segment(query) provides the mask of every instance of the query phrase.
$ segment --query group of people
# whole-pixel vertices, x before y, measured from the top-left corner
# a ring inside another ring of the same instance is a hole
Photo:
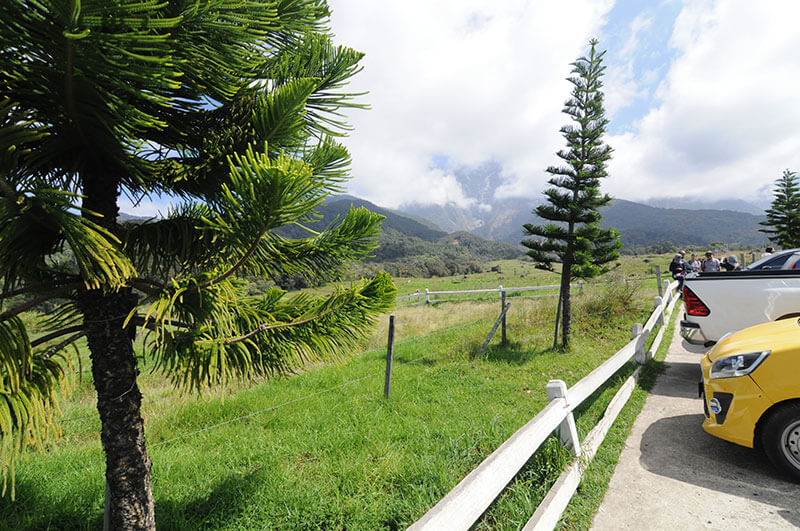
[[[670,264],[669,268],[672,278],[679,281],[679,288],[682,288],[683,280],[688,273],[695,272],[705,272],[732,271],[741,269],[738,259],[735,255],[731,255],[720,260],[714,257],[711,251],[706,251],[704,259],[699,260],[696,254],[692,253],[689,260],[685,260],[686,251],[681,250],[675,256]]]

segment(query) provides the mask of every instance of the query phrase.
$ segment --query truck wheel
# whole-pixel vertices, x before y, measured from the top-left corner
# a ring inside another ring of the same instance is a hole
[[[762,434],[762,443],[766,454],[775,466],[791,475],[796,481],[800,482],[800,403],[794,402],[784,405],[772,413],[765,422]]]

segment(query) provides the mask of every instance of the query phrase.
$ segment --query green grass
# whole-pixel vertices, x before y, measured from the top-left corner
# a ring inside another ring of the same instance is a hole
[[[561,379],[572,385],[630,340],[631,323],[645,321],[651,306],[653,290],[635,292],[626,306],[608,303],[617,296],[602,284],[576,298],[572,348],[567,353],[551,349],[554,299],[515,299],[509,314],[509,345],[500,347],[496,338],[483,358],[469,362],[498,314],[498,301],[398,307],[392,398],[383,400],[386,324],[384,319],[364,353],[338,365],[316,367],[298,375],[211,391],[201,396],[176,397],[164,377],[145,373],[140,377],[159,528],[167,529],[329,529],[395,529],[407,526],[420,517],[491,452],[547,404],[545,385],[551,379]],[[64,406],[64,435],[42,453],[32,452],[16,467],[16,502],[0,498],[0,529],[97,528],[102,522],[104,468],[90,375],[85,373]],[[481,522],[479,528],[515,528],[526,521],[567,458],[563,449],[551,438]],[[590,429],[630,367],[625,369],[587,406],[576,412],[581,437]]]

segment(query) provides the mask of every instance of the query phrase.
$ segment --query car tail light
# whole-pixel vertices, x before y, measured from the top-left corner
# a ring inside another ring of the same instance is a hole
[[[693,316],[708,316],[710,312],[709,308],[701,301],[697,295],[688,288],[684,286],[683,296],[686,313]]]

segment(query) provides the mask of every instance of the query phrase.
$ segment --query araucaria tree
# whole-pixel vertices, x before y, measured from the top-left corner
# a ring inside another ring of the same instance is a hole
[[[337,289],[327,297],[289,296],[276,287],[257,299],[242,296],[243,276],[303,275],[313,278],[337,278],[350,260],[358,260],[374,250],[381,217],[356,208],[321,232],[308,231],[307,239],[287,239],[274,230],[285,225],[304,225],[328,195],[341,190],[349,163],[349,153],[333,139],[347,131],[340,114],[343,108],[360,106],[343,87],[359,69],[360,53],[332,45],[326,26],[329,12],[324,0],[4,0],[0,5],[0,265],[4,306],[0,310],[0,457],[4,476],[19,453],[58,432],[55,400],[78,338],[87,338],[107,466],[107,515],[111,529],[155,528],[149,457],[146,450],[134,337],[145,334],[145,355],[179,387],[189,390],[286,371],[310,361],[343,355],[365,336],[378,314],[392,305],[396,288],[386,274]],[[131,225],[118,221],[120,196],[136,201],[162,194],[181,199],[167,217]],[[37,337],[30,336],[19,314],[44,304],[54,305]]]
[[[800,184],[797,179],[797,174],[787,169],[780,178],[776,181],[773,200],[769,209],[765,212],[767,219],[759,224],[768,227],[759,231],[769,234],[770,241],[784,248],[793,248],[800,247]]]
[[[606,164],[611,157],[612,148],[604,143],[603,136],[607,123],[603,106],[602,77],[605,67],[601,64],[605,52],[597,53],[597,40],[592,40],[588,57],[582,57],[572,63],[574,76],[567,79],[573,86],[571,98],[566,101],[563,112],[572,118],[573,124],[564,126],[560,130],[567,142],[567,148],[556,153],[564,162],[564,166],[550,166],[546,171],[552,176],[548,182],[553,186],[544,191],[548,202],[536,207],[534,214],[552,223],[544,225],[524,224],[525,234],[530,237],[521,243],[529,249],[528,253],[540,267],[552,270],[554,262],[562,264],[559,301],[559,311],[563,348],[568,347],[571,328],[571,312],[570,285],[573,278],[592,278],[608,270],[604,265],[618,257],[621,246],[618,232],[612,229],[603,229],[598,224],[600,219],[599,208],[611,201],[611,196],[600,193],[600,179],[607,177]],[[554,344],[557,344],[559,317],[557,317]]]

